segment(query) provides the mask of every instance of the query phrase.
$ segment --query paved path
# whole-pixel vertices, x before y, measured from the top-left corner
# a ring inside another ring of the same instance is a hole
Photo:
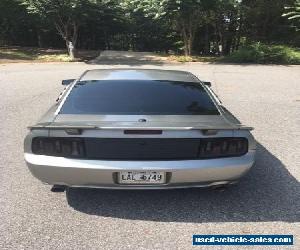
[[[26,126],[33,124],[55,100],[62,88],[60,80],[79,76],[84,70],[92,68],[127,67],[137,66],[129,61],[124,65],[87,64],[81,63],[39,64],[18,64],[0,65],[0,119],[0,249],[195,249],[191,244],[191,234],[294,234],[299,250],[300,206],[300,158],[299,154],[300,142],[300,112],[300,66],[217,65],[197,63],[168,65],[145,62],[138,67],[149,68],[174,69],[189,70],[204,80],[213,81],[213,87],[228,108],[246,124],[256,127],[254,133],[259,143],[257,164],[238,186],[222,192],[198,189],[159,191],[121,191],[70,189],[67,193],[51,193],[49,186],[43,185],[31,176],[23,161],[23,139],[26,133]]]
[[[137,52],[121,51],[117,51],[108,50],[100,52],[99,56],[93,60],[90,61],[90,64],[113,65],[132,65],[130,66],[138,65],[142,65],[151,63],[153,65],[162,65],[166,63],[167,62],[167,58],[166,57],[158,56],[154,53],[150,52]]]

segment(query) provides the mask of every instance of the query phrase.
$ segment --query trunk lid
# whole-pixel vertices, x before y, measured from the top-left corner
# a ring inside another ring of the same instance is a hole
[[[67,115],[59,114],[55,119],[48,127],[63,127],[77,127],[105,129],[228,129],[238,129],[242,127],[241,124],[233,123],[224,118],[222,115],[204,115],[200,116],[196,115],[129,115]]]

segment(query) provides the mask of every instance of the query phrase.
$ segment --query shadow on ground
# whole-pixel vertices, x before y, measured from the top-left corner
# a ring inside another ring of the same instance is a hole
[[[280,160],[279,160],[259,143],[258,148],[257,162],[248,175],[242,179],[238,185],[230,188],[223,192],[211,190],[195,189],[165,190],[131,191],[87,189],[79,189],[71,188],[66,193],[68,204],[76,210],[87,214],[126,219],[171,222],[189,222],[193,223],[212,222],[262,222],[275,221],[300,222],[300,188],[299,183],[287,170]]]
[[[166,58],[160,56],[154,53],[150,52],[142,52],[124,51],[104,50],[106,51],[101,51],[101,52],[98,57],[88,62],[87,63],[87,64],[98,65],[127,65],[131,66],[146,65],[158,65],[158,66],[162,65],[166,63]]]

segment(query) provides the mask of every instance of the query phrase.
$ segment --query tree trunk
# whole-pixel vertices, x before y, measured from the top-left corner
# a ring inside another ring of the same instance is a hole
[[[78,27],[77,23],[73,22],[72,24],[68,22],[63,24],[64,23],[55,22],[55,25],[58,32],[65,41],[67,50],[70,57],[73,61],[75,58],[76,46],[78,35]]]
[[[237,51],[239,49],[241,41],[241,34],[243,26],[243,17],[241,13],[239,13],[239,19],[237,31],[236,37],[236,41],[234,50]]]
[[[224,45],[224,39],[223,34],[220,29],[220,26],[218,29],[219,40],[218,44],[219,50],[219,54],[222,55],[223,55]]]
[[[188,51],[188,55],[191,56],[192,54],[193,39],[193,37],[191,34],[188,38],[187,43]]]
[[[186,27],[186,26],[185,22],[181,27],[181,32],[184,44],[184,52],[185,56],[190,56],[192,53],[192,48],[193,44],[194,34],[193,30],[191,26]]]
[[[69,55],[72,61],[73,60],[75,59],[75,50],[74,46],[73,46],[69,48]]]
[[[205,40],[204,38],[205,42],[204,49],[204,54],[207,55],[210,53],[210,49],[209,36],[208,24],[206,24],[205,27]]]
[[[184,54],[185,56],[189,56],[190,55],[189,52],[188,39],[187,37],[186,32],[183,28],[182,37],[183,35],[184,49]]]
[[[224,44],[223,54],[225,55],[229,55],[231,51],[232,46],[232,42],[233,42],[231,37],[227,38],[227,39]]]
[[[73,33],[72,38],[73,49],[71,50],[70,51],[70,56],[72,59],[73,61],[76,57],[76,52],[78,37],[78,26],[76,22],[73,22],[73,31],[72,29]]]
[[[74,46],[72,42],[70,40],[66,39],[65,42],[66,42],[66,46],[68,51],[69,57],[72,59],[70,60],[74,60],[75,59]]]
[[[38,41],[38,47],[41,48],[43,47],[43,42],[42,37],[40,32],[39,31],[37,35]]]

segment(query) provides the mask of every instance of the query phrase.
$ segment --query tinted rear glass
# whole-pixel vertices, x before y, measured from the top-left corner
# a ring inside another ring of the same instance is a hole
[[[82,81],[77,83],[74,87],[60,110],[60,114],[101,114],[124,115],[128,114],[135,115],[214,115],[219,114],[216,107],[207,93],[200,84],[196,83],[171,81],[135,80],[103,80],[99,81]]]

